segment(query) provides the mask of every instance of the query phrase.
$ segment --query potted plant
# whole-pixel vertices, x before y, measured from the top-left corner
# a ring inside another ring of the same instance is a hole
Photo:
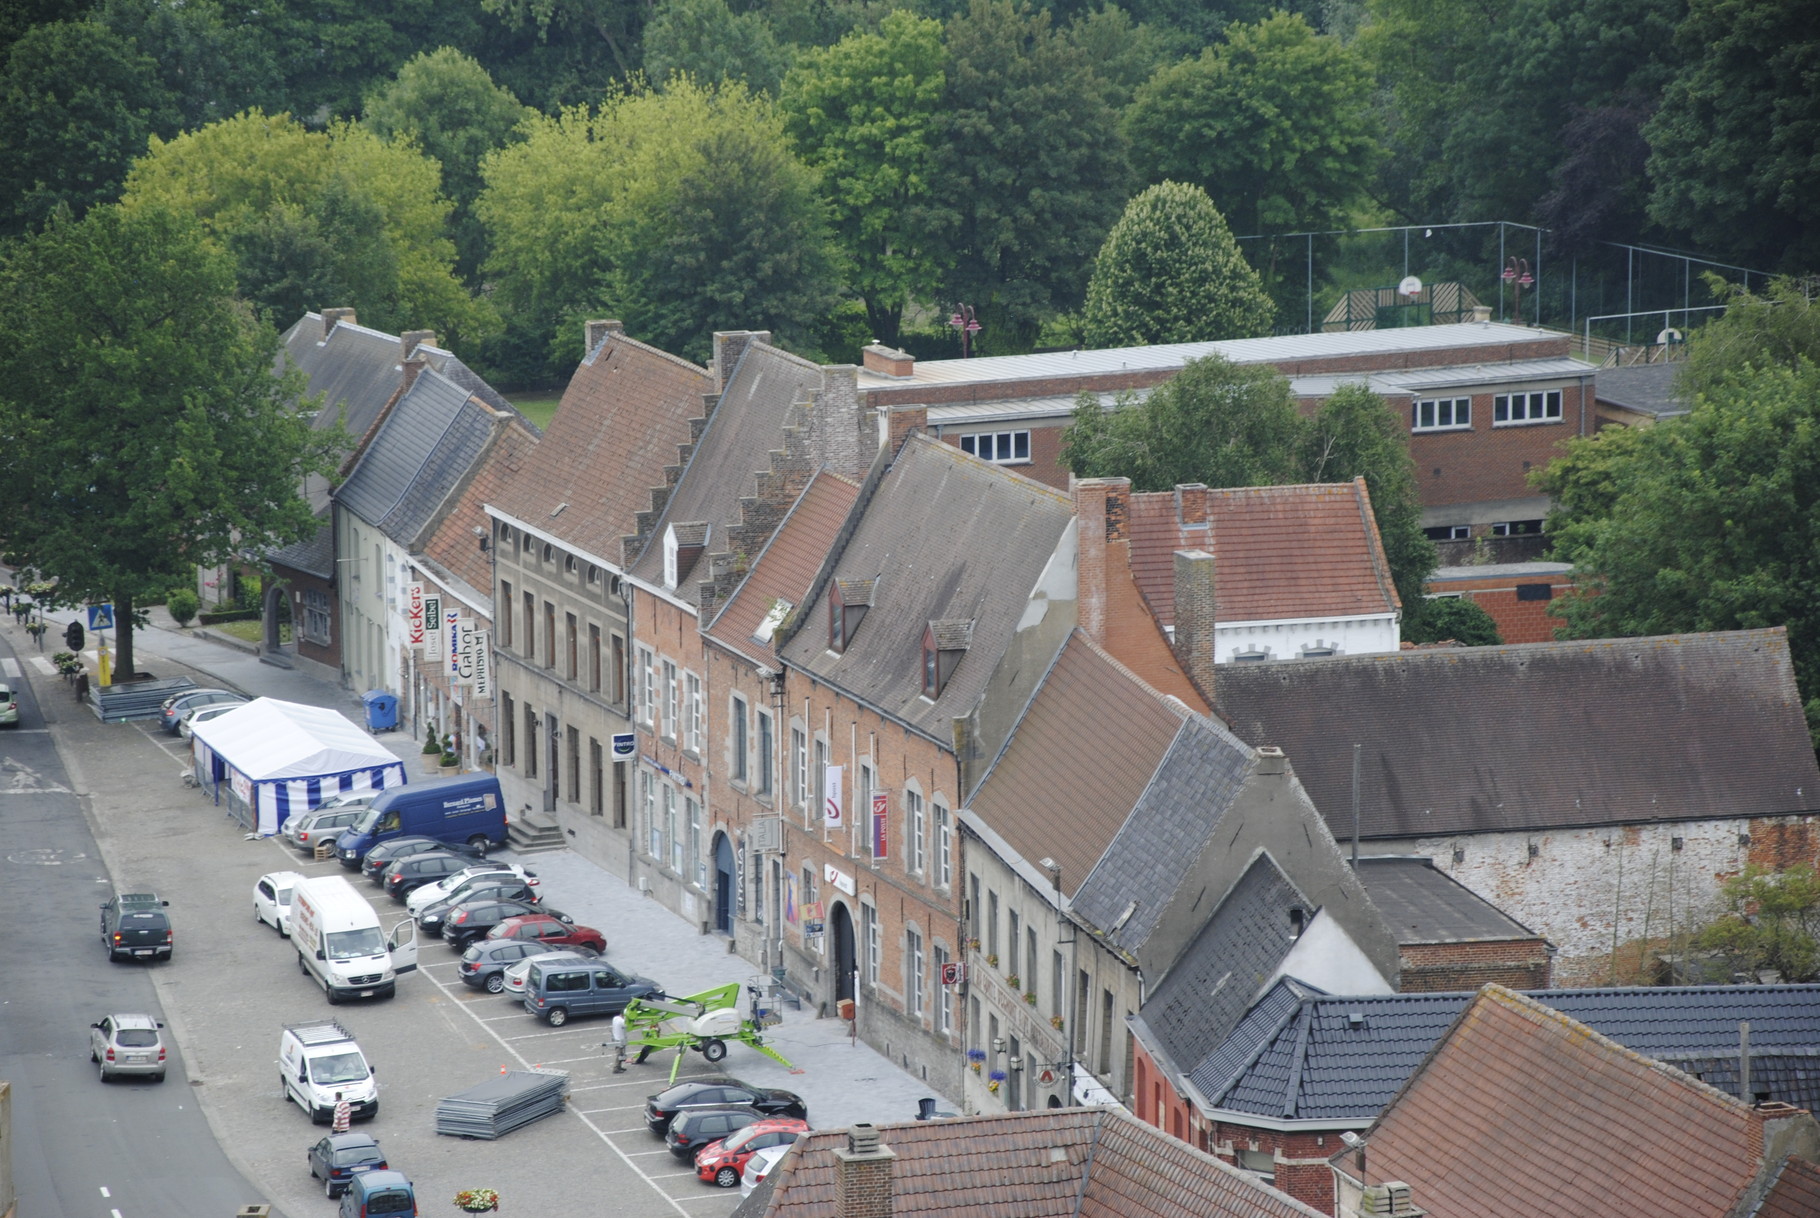
[[[1021,978],[1016,974],[1009,974],[1006,979],[1008,985],[1012,988],[1014,992],[1020,990],[1021,984]]]
[[[1028,991],[1024,993],[1023,997],[1026,1004],[1032,1006],[1036,1005],[1037,999],[1037,994],[1033,991]]]
[[[966,1056],[971,1069],[977,1074],[981,1073],[986,1059],[986,1051],[976,1048],[967,1050]]]
[[[452,736],[444,736],[439,757],[439,768],[441,773],[445,775],[452,775],[458,773],[460,768],[460,757],[455,751]]]
[[[1058,1013],[1050,1017],[1050,1022],[1053,1028],[1060,1032],[1064,1027],[1064,1017]]]
[[[441,764],[440,759],[443,748],[433,722],[428,725],[421,753],[426,772],[435,772]]]
[[[996,1094],[1000,1089],[1001,1085],[1008,1077],[1004,1070],[993,1069],[988,1077],[987,1087],[989,1091]]]
[[[489,1188],[463,1189],[455,1195],[454,1201],[457,1207],[465,1212],[474,1213],[492,1212],[498,1210],[499,1194],[494,1190]]]
[[[989,966],[997,968],[999,962],[999,956],[995,953],[987,955],[987,962]]]

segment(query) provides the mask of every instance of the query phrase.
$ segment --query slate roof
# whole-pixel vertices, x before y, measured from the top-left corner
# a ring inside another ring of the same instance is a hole
[[[1056,491],[973,458],[944,443],[917,434],[905,443],[884,475],[833,567],[834,579],[876,580],[873,603],[842,653],[828,651],[826,587],[803,610],[803,624],[783,648],[784,658],[795,668],[944,741],[951,738],[951,719],[971,712],[1015,632],[1032,593],[1072,519],[1072,502]],[[929,620],[967,618],[975,622],[971,645],[934,701],[922,697],[922,641]]]
[[[1396,612],[1399,604],[1363,482],[1208,490],[1208,527],[1182,526],[1178,517],[1175,492],[1144,492],[1130,496],[1131,572],[1159,621],[1174,624],[1173,551],[1199,548],[1215,556],[1216,616],[1220,623],[1277,619],[1353,616]]]
[[[1692,404],[1679,390],[1677,381],[1686,364],[1677,362],[1604,368],[1598,370],[1595,382],[1595,397],[1599,401],[1660,419],[1688,413]]]
[[[754,494],[757,473],[768,468],[769,453],[783,447],[783,430],[797,405],[823,385],[820,366],[763,343],[753,342],[745,347],[709,420],[651,533],[658,539],[672,521],[708,524],[706,547],[711,552],[726,551],[729,527],[740,520],[740,499]],[[662,546],[650,545],[630,573],[656,586],[663,583],[664,563]]]
[[[1196,716],[1183,722],[1151,781],[1073,899],[1073,910],[1099,929],[1106,940],[1120,950],[1135,954],[1149,938],[1170,900],[1243,785],[1253,765],[1253,750],[1220,726]]]
[[[416,557],[445,588],[488,608],[485,616],[491,620],[492,586],[492,565],[490,552],[480,549],[477,528],[488,534],[492,532],[484,507],[507,481],[519,476],[539,437],[533,428],[513,418],[495,432],[489,446],[475,462],[447,512],[441,518]]]
[[[1265,1185],[1256,1178],[1146,1124],[1116,1106],[1020,1112],[878,1126],[883,1146],[891,1152],[891,1216],[971,1214],[978,1218],[1314,1218],[1319,1212]],[[836,1130],[805,1134],[734,1213],[736,1218],[840,1218],[836,1197],[837,1150],[847,1150],[848,1131]]]
[[[1375,1118],[1476,995],[1468,991],[1333,997],[1285,977],[1258,1001],[1226,1040],[1192,1065],[1188,1080],[1211,1108],[1276,1120],[1303,1120],[1355,1126]],[[1728,1054],[1735,1072],[1740,1020],[1750,1022],[1753,1070],[1803,1058],[1820,1050],[1820,985],[1788,986],[1660,987],[1536,991],[1528,995],[1635,1051],[1686,1068]],[[1775,1083],[1772,1098],[1792,1103],[1815,1087],[1813,1069],[1802,1079],[1788,1075]]]
[[[1063,894],[1075,895],[1150,783],[1172,741],[1189,715],[1183,707],[1159,696],[1076,629],[1063,644],[1000,753],[969,800],[969,810],[1029,861],[1053,857],[1060,865]]]
[[[283,334],[284,355],[310,378],[309,394],[326,393],[325,402],[316,424],[320,430],[334,424],[337,404],[346,404],[348,432],[357,440],[365,434],[401,383],[403,352],[399,336],[340,320],[325,336],[320,312],[308,312]],[[498,410],[517,414],[516,408],[452,352],[430,343],[419,343],[413,350],[431,369]]]
[[[417,548],[444,504],[488,446],[499,418],[491,408],[471,398],[467,390],[426,368],[384,416],[349,474],[333,495],[339,504],[409,549]]]
[[[1312,914],[1307,900],[1267,855],[1260,855],[1246,870],[1155,990],[1146,997],[1136,1020],[1179,1068],[1198,1062],[1219,1047],[1246,1014],[1295,943],[1290,911],[1297,908]]]
[[[273,564],[331,580],[335,579],[334,530],[328,511],[318,513],[316,529],[309,537],[285,547],[267,553],[265,558]]]
[[[706,633],[718,643],[759,664],[775,660],[776,631],[770,640],[761,641],[755,636],[778,600],[786,601],[798,612],[858,496],[859,488],[853,482],[823,470],[816,473],[798,497],[763,550],[756,556],[749,572],[711,622]]]
[[[1558,357],[1386,371],[1327,373],[1291,377],[1290,393],[1298,398],[1328,397],[1344,385],[1360,383],[1381,396],[1396,396],[1562,380],[1594,377],[1595,366],[1566,356]]]
[[[1429,858],[1365,857],[1359,858],[1359,873],[1371,898],[1401,945],[1537,938],[1536,934],[1434,866]]]
[[[581,552],[619,567],[622,559],[621,539],[636,532],[636,513],[650,510],[652,490],[665,485],[665,469],[679,460],[679,446],[690,442],[690,421],[703,415],[703,395],[714,388],[708,373],[700,367],[619,334],[611,334],[576,368],[549,428],[526,461],[523,474],[504,483],[490,505],[527,526],[563,540]]]
[[[1789,1157],[1783,1161],[1759,1205],[1749,1212],[1748,1218],[1811,1218],[1820,1213],[1820,1166],[1805,1160]]]
[[[1556,1010],[1496,986],[1487,986],[1367,1134],[1365,1182],[1405,1181],[1411,1186],[1412,1203],[1436,1215],[1495,1213],[1521,1197],[1524,1211],[1566,1218],[1609,1214],[1617,1197],[1626,1213],[1724,1216],[1743,1200],[1762,1166],[1762,1121],[1750,1106],[1626,1048]]]
[[[1363,837],[1381,838],[1795,813],[1820,809],[1820,780],[1782,627],[1766,630],[1446,649],[1336,658],[1316,664],[1223,665],[1216,697],[1238,737],[1285,750],[1301,782],[1338,837],[1350,837],[1352,755],[1335,741],[1362,745],[1361,821]]]

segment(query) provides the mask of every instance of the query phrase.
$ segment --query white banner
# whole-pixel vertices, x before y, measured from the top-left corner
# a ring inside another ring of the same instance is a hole
[[[468,686],[473,683],[475,642],[476,634],[474,619],[460,616],[456,611],[447,611],[445,615],[449,648],[448,678],[452,685]]]
[[[441,624],[442,620],[441,597],[439,593],[426,587],[422,602],[424,626],[422,637],[419,641],[423,649],[423,658],[428,662],[434,663],[439,661],[447,650]]]
[[[475,631],[474,636],[471,684],[475,698],[489,700],[492,696],[490,673],[490,631]]]
[[[824,822],[826,828],[832,830],[841,828],[843,824],[842,811],[842,767],[837,765],[827,765],[824,771],[824,783],[826,794],[824,809]]]
[[[414,648],[422,646],[425,640],[424,597],[424,586],[420,583],[406,584],[404,590],[404,615],[406,623],[406,637],[407,645]]]

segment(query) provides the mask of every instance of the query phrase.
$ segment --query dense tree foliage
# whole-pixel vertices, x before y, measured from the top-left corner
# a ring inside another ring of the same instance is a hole
[[[1132,200],[1100,249],[1088,287],[1082,325],[1086,344],[1093,347],[1131,346],[1251,337],[1268,333],[1274,308],[1255,272],[1246,262],[1225,222],[1204,191],[1195,186],[1166,181],[1145,191]]]
[[[764,328],[800,345],[832,303],[837,266],[814,173],[795,157],[774,106],[736,84],[708,88],[685,80],[660,93],[642,89],[620,92],[598,109],[582,107],[527,124],[525,141],[489,156],[479,211],[495,237],[489,267],[499,278],[509,318],[525,318],[557,335],[565,356],[583,314],[620,316],[640,339],[695,358],[705,358],[715,329]]]
[[[836,237],[849,264],[849,288],[865,306],[872,339],[895,345],[903,311],[912,296],[928,299],[942,270],[932,226],[932,143],[945,83],[940,23],[899,11],[886,16],[877,33],[853,33],[830,48],[807,53],[788,79],[781,100],[787,127],[804,159],[819,172]]]
[[[1207,48],[1200,56],[1164,68],[1139,89],[1125,117],[1135,165],[1146,181],[1176,180],[1202,186],[1241,235],[1341,227],[1366,186],[1377,152],[1368,65],[1335,39],[1319,35],[1299,16],[1277,13],[1256,24],[1232,26],[1223,42]]]
[[[1010,0],[974,0],[946,26],[948,64],[931,171],[944,273],[942,302],[974,305],[985,326],[982,343],[1010,350],[1028,349],[1046,315],[1078,306],[1085,288],[1084,271],[1123,204],[1129,172],[1126,148],[1102,83],[1086,53],[1052,27],[1048,12],[1017,6]]]
[[[1820,879],[1810,865],[1798,865],[1774,874],[1753,866],[1721,883],[1727,912],[1695,933],[1690,943],[1694,949],[1714,954],[1722,964],[1721,975],[1727,979],[1738,973],[1753,976],[1762,971],[1775,971],[1783,983],[1796,984],[1820,980]]]
[[[1496,646],[1503,642],[1495,621],[1485,609],[1473,600],[1463,597],[1438,597],[1420,601],[1418,612],[1411,613],[1406,605],[1401,635],[1403,641],[1417,643],[1452,642],[1465,646]]]
[[[452,341],[477,338],[491,329],[490,306],[471,297],[453,274],[455,248],[445,232],[451,205],[440,193],[438,166],[406,142],[391,142],[358,125],[339,123],[312,131],[286,116],[269,116],[255,111],[164,141],[157,140],[129,176],[123,201],[127,206],[158,205],[195,215],[212,238],[238,255],[241,292],[286,324],[298,315],[300,305],[351,304],[372,324],[387,329],[431,328]],[[392,269],[363,265],[376,249]],[[367,290],[357,298],[335,297],[356,285]]]
[[[688,76],[702,83],[739,82],[756,92],[775,92],[789,66],[790,55],[760,12],[732,12],[725,0],[660,0],[644,33],[644,75],[659,86],[676,76]]]
[[[1413,465],[1397,419],[1383,400],[1362,386],[1348,386],[1335,393],[1312,420],[1301,417],[1287,379],[1270,367],[1236,364],[1214,355],[1187,363],[1181,373],[1140,399],[1127,393],[1108,411],[1093,394],[1083,394],[1064,438],[1064,460],[1076,477],[1121,476],[1130,478],[1135,491],[1162,491],[1187,482],[1232,487],[1366,480],[1388,564],[1408,621],[1421,616],[1422,590],[1436,563],[1435,551],[1420,530],[1420,502]]]
[[[301,539],[316,525],[298,489],[305,473],[330,473],[337,438],[316,432],[294,408],[301,378],[272,376],[278,336],[234,299],[233,267],[192,218],[153,206],[126,210],[107,204],[76,221],[65,213],[11,250],[0,268],[0,321],[8,340],[0,349],[0,480],[8,488],[7,545],[23,566],[57,582],[60,600],[115,603],[120,673],[132,673],[135,611],[172,585],[174,573]]]
[[[410,59],[394,77],[366,100],[364,124],[384,139],[408,138],[440,166],[442,190],[454,205],[450,223],[462,274],[472,279],[485,255],[485,234],[473,210],[482,187],[480,164],[487,154],[513,140],[519,124],[531,113],[508,91],[499,87],[477,61],[448,46]]]

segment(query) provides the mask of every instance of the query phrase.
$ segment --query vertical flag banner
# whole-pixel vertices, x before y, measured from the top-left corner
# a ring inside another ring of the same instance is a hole
[[[882,860],[888,858],[888,794],[882,790],[873,792],[872,798],[871,821],[873,859]]]
[[[837,765],[825,766],[825,782],[826,798],[824,808],[824,819],[825,827],[832,830],[841,828],[843,824],[842,815],[842,767]]]
[[[444,642],[441,627],[442,618],[441,597],[439,593],[426,588],[423,600],[423,613],[424,627],[421,642],[424,659],[430,663],[439,660],[444,650]]]
[[[472,675],[471,683],[475,697],[479,699],[491,699],[492,695],[490,672],[490,631],[475,631],[473,635]]]
[[[424,586],[420,583],[409,583],[404,588],[404,598],[407,645],[413,648],[421,647],[425,640],[424,595]]]

